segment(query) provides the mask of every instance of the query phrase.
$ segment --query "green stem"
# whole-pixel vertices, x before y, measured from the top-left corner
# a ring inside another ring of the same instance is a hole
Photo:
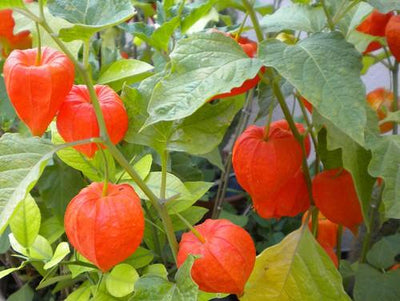
[[[399,62],[396,61],[393,67],[392,73],[393,85],[393,110],[394,112],[398,111],[398,102],[399,94],[398,96],[399,90],[399,81],[398,77],[399,67]],[[393,134],[396,135],[398,134],[398,126],[397,122],[394,122],[393,125]]]
[[[97,146],[100,151],[101,152],[104,163],[104,183],[103,187],[102,196],[104,197],[106,196],[108,191],[109,173],[108,163],[107,158],[101,144],[97,144]]]
[[[335,27],[334,23],[326,5],[325,0],[320,0],[321,3],[325,14],[327,18],[328,24],[329,27],[331,31],[334,31]]]
[[[41,46],[41,38],[39,25],[36,21],[35,23],[37,32],[38,45],[37,46],[37,53],[35,63],[36,66],[39,66],[41,62],[42,53]]]
[[[166,191],[167,173],[167,165],[168,157],[169,155],[167,150],[164,150],[163,154],[161,154],[161,179],[160,194],[160,198],[162,202],[165,202],[166,195]]]
[[[343,231],[343,227],[342,225],[338,225],[337,236],[336,254],[338,260],[339,266],[340,264],[342,248],[342,241]]]
[[[159,239],[157,231],[158,227],[156,224],[156,222],[153,217],[149,209],[145,203],[142,207],[143,207],[147,215],[150,220],[151,228],[156,251],[161,257],[162,258],[164,263],[166,262],[166,261],[163,255]]]
[[[204,244],[206,241],[204,237],[186,220],[183,216],[178,213],[175,213],[178,217],[190,230],[199,240],[200,242]]]
[[[89,63],[90,47],[90,41],[88,40],[84,42],[83,61],[83,65],[86,70],[89,70]]]
[[[245,17],[244,17],[239,29],[235,36],[235,40],[238,41],[242,32],[243,32],[244,26],[246,22],[249,15],[250,14],[246,13]]]
[[[358,4],[360,3],[360,0],[353,0],[342,12],[342,8],[340,8],[336,14],[332,19],[333,23],[336,24],[352,9]]]
[[[384,189],[384,183],[380,186],[380,190],[377,202],[374,204],[371,200],[369,211],[369,222],[366,228],[366,232],[363,243],[361,255],[360,260],[361,264],[366,262],[366,257],[369,250],[371,241],[373,228],[375,220],[375,215],[378,211],[382,200],[382,193]]]
[[[268,115],[266,123],[264,130],[264,140],[267,141],[268,141],[269,137],[269,132],[272,119],[273,114],[274,106],[271,104]]]
[[[258,41],[260,42],[264,40],[264,38],[258,19],[256,13],[252,4],[247,0],[242,0],[242,2],[244,6],[252,21],[253,25]]]
[[[315,206],[312,210],[312,218],[311,220],[312,224],[311,228],[313,236],[314,236],[316,239],[318,234],[318,230],[319,222],[318,224],[319,219],[318,214],[319,216],[319,209],[316,207]]]

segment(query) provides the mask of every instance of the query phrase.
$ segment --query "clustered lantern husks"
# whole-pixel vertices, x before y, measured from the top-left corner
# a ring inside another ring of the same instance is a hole
[[[232,161],[238,182],[251,196],[256,211],[262,218],[278,218],[284,216],[294,216],[308,209],[310,202],[307,187],[301,167],[303,158],[302,148],[293,135],[286,120],[282,120],[271,123],[268,137],[265,139],[264,127],[251,126],[243,132],[234,145]],[[305,147],[308,156],[310,149],[309,136],[305,140]],[[305,128],[300,124],[295,125],[302,134]]]
[[[18,50],[14,50],[6,60],[3,70],[6,88],[11,102],[15,109],[18,116],[29,128],[32,134],[36,136],[42,136],[60,108],[66,96],[71,89],[74,79],[74,66],[67,56],[61,52],[48,47],[43,47],[40,62],[36,65],[37,49]]]
[[[133,254],[140,244],[144,233],[144,217],[141,206],[140,199],[132,187],[127,184],[108,184],[108,191],[106,196],[103,196],[103,183],[98,183],[94,182],[87,187],[81,190],[79,194],[72,199],[67,208],[64,221],[66,234],[70,242],[76,250],[102,270],[104,272],[121,262]]]
[[[192,268],[191,273],[193,280],[198,284],[200,289],[206,292],[235,294],[240,295],[243,293],[244,287],[254,267],[256,256],[256,252],[253,240],[249,234],[242,228],[225,219],[212,220],[208,219],[203,223],[194,227],[204,239],[204,243],[191,232],[184,233],[181,240],[177,257],[178,268],[183,264],[189,254],[200,255],[195,261]]]
[[[99,137],[100,133],[93,104],[91,103],[89,91],[85,85],[74,85],[61,107],[57,119],[57,129],[62,138],[67,142],[76,141],[91,138]],[[122,101],[116,92],[109,87],[104,85],[97,85],[94,87],[103,114],[107,131],[112,143],[117,144],[122,140],[128,128],[128,116],[126,110]],[[98,148],[94,142],[82,145],[74,146],[75,149],[84,154],[90,158],[94,156]]]

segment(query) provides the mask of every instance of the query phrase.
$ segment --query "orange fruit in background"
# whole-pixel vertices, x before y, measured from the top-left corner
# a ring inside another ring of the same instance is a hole
[[[393,101],[394,97],[392,92],[383,88],[378,88],[367,94],[367,102],[372,109],[377,112],[378,118],[379,120],[383,120],[387,116],[388,112],[393,111]],[[381,133],[385,133],[393,129],[393,123],[388,122],[379,126]]]

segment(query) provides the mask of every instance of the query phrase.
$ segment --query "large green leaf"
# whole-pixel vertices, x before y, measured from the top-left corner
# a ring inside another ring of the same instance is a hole
[[[364,0],[379,10],[380,12],[385,13],[395,10],[400,10],[400,2],[397,0]]]
[[[106,287],[108,292],[115,297],[123,297],[128,295],[133,292],[135,283],[139,279],[139,275],[135,269],[131,265],[122,263],[115,266],[112,270],[106,277]]]
[[[214,104],[207,103],[192,115],[182,120],[174,121],[164,121],[153,124],[139,131],[148,117],[149,116],[146,110],[148,100],[145,96],[145,93],[141,93],[137,90],[129,87],[125,87],[124,92],[124,101],[128,112],[129,120],[129,127],[125,139],[129,142],[149,146],[161,153],[166,149],[170,151],[182,151],[197,155],[209,153],[219,145],[223,138],[225,133],[237,112],[243,107],[244,101],[244,97],[239,96],[235,98],[223,100]]]
[[[247,301],[270,300],[284,301],[288,300],[327,301],[351,300],[344,291],[340,274],[335,268],[331,260],[322,248],[313,237],[306,225],[288,235],[282,242],[265,250],[257,257],[254,269],[246,285],[244,293],[240,300]]]
[[[356,273],[356,278],[354,290],[354,301],[375,301],[379,300],[386,301],[393,301],[400,300],[400,270],[390,271],[383,273],[379,270],[375,269],[367,264],[360,264]]]
[[[172,283],[162,277],[154,275],[143,276],[135,283],[135,293],[131,301],[165,301],[169,300],[180,301],[197,301],[198,287],[193,281],[191,277],[191,269],[195,259],[196,258],[190,254],[182,266],[181,266],[176,274],[175,279],[176,283]]]
[[[232,88],[240,86],[246,80],[255,77],[261,67],[261,62],[257,59],[252,59],[248,57],[234,40],[219,33],[202,33],[200,34],[195,34],[188,38],[180,40],[171,55],[172,68],[172,72],[157,84],[154,90],[148,107],[149,117],[146,121],[146,126],[162,121],[175,120],[189,116],[199,109],[208,100],[217,94],[229,92]]]
[[[81,40],[89,40],[94,33],[116,25],[132,17],[135,11],[130,0],[48,0],[47,5],[51,13],[56,16],[60,17],[75,25],[69,28],[61,29],[60,32],[60,37],[66,41]]]
[[[396,262],[396,258],[400,253],[400,234],[399,233],[384,237],[373,245],[367,255],[367,259],[369,263],[379,269],[387,269],[394,265],[397,261]]]
[[[400,218],[400,171],[399,167],[400,163],[400,137],[391,135],[392,136],[384,136],[370,141],[370,146],[372,150],[372,159],[369,168],[370,174],[376,177],[381,177],[384,181],[385,185],[382,197],[384,205],[384,214],[386,218]]]
[[[9,221],[10,227],[13,234],[17,241],[24,247],[30,247],[34,242],[39,232],[41,221],[41,216],[39,208],[34,200],[29,193],[24,200],[20,202]]]
[[[39,178],[47,163],[51,158],[55,149],[48,141],[36,138],[24,138],[17,134],[4,134],[0,139],[0,233],[2,233],[6,227],[9,219],[20,202],[25,199],[28,193],[33,187]]]
[[[270,15],[266,15],[262,20],[261,25],[266,32],[279,32],[284,30],[288,30],[303,31],[311,33],[315,32],[319,32],[325,27],[326,23],[326,17],[322,8],[323,7],[313,7],[306,5],[292,5],[290,6],[285,6],[278,9],[277,11]]]
[[[276,40],[268,40],[262,43],[259,48],[259,57],[266,66],[273,67],[297,89],[313,106],[318,112],[351,138],[361,145],[364,145],[364,135],[363,131],[367,121],[366,115],[365,88],[360,78],[361,64],[361,56],[352,45],[345,41],[340,33],[334,32],[332,33],[317,33],[292,46]]]

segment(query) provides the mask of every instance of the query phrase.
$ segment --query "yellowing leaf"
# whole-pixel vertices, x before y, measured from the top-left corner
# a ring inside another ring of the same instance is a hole
[[[291,233],[280,243],[265,250],[257,257],[255,267],[246,285],[244,293],[240,300],[244,301],[275,300],[284,301],[289,300],[326,301],[333,300],[337,301],[344,300],[351,300],[344,291],[340,274],[335,268],[331,260],[325,252],[315,240],[307,228],[304,227]]]

